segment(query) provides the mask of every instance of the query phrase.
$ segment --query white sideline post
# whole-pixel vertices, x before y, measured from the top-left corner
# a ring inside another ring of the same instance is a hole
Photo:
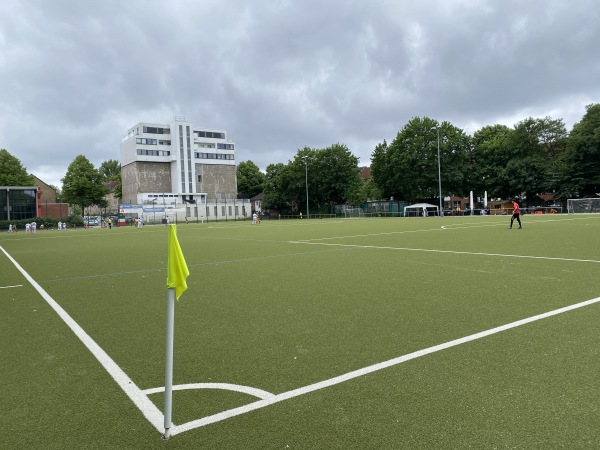
[[[166,348],[165,371],[165,384],[164,407],[164,429],[165,427],[164,439],[169,439],[170,435],[170,429],[172,426],[171,414],[172,416],[172,386],[173,364],[174,320],[175,292],[175,288],[167,288],[167,307],[166,330]]]
[[[473,191],[470,191],[470,215],[472,215],[474,214],[473,210],[474,206],[473,201]]]
[[[488,208],[488,200],[487,191],[484,191],[484,214],[487,215],[488,213],[487,206]]]

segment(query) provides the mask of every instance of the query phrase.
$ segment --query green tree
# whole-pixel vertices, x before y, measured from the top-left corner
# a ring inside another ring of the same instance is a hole
[[[118,160],[109,159],[109,160],[102,162],[98,170],[102,177],[102,181],[121,181],[121,166]]]
[[[442,189],[442,196],[444,192],[460,196],[467,196],[471,190],[475,190],[475,181],[474,174],[475,164],[473,152],[473,139],[461,129],[453,125],[445,120],[439,127],[440,166]],[[429,183],[433,183],[437,185],[438,175],[429,173]],[[439,197],[439,188],[434,188],[435,197]],[[435,173],[435,167],[437,163],[437,157],[434,157],[435,161],[433,170]]]
[[[120,181],[122,180],[119,180],[119,184],[118,184],[115,186],[114,197],[120,199],[122,199],[122,184]]]
[[[263,203],[265,208],[278,210],[279,211],[285,211],[291,209],[290,197],[288,188],[289,184],[289,167],[280,162],[276,164],[271,164],[267,166],[265,180],[263,187],[264,198]]]
[[[379,200],[383,199],[381,191],[372,178],[365,181],[361,179],[360,184],[357,191],[351,193],[348,199],[347,198],[347,203],[353,206],[359,206],[370,200]]]
[[[507,166],[512,157],[511,148],[513,130],[507,126],[496,124],[498,125],[485,126],[473,134],[473,158],[474,162],[473,189],[479,193],[487,191],[490,197],[508,198],[512,190],[508,187]]]
[[[600,196],[600,104],[591,104],[586,107],[586,112],[582,120],[574,125],[567,142],[566,148],[562,160],[563,166],[560,190],[564,197],[575,197]]]
[[[444,121],[441,125],[433,119],[415,117],[408,122],[388,146],[385,142],[377,146],[372,155],[371,171],[375,184],[381,189],[383,196],[412,201],[439,197],[438,145],[440,157],[442,192],[464,195],[469,189],[471,161],[471,138],[461,130]]]
[[[562,119],[553,119],[549,117],[538,119],[530,117],[516,124],[511,135],[511,158],[507,164],[505,176],[509,190],[509,196],[525,195],[528,203],[536,203],[538,194],[550,192],[558,187],[559,181],[560,156],[564,149],[567,133]]]
[[[104,182],[111,181],[117,181],[118,183],[115,187],[115,191],[114,193],[115,197],[121,199],[122,197],[122,189],[121,166],[119,161],[110,159],[106,161],[102,162],[98,170]],[[101,207],[101,205],[97,205]]]
[[[0,149],[0,186],[34,186],[35,184],[34,177],[27,173],[26,169],[22,166],[20,160],[12,155],[6,149]]]
[[[302,149],[298,150],[293,160],[288,164],[287,179],[287,191],[288,201],[296,205],[296,208],[307,214],[306,207],[307,193],[308,191],[309,208],[314,208],[318,206],[320,202],[319,185],[320,178],[318,164],[318,150],[305,147]]]
[[[390,182],[393,171],[391,166],[389,163],[387,142],[384,139],[383,143],[377,144],[371,156],[371,180],[377,187],[381,193],[381,198],[388,198],[393,195],[393,187]]]
[[[384,198],[382,192],[372,178],[366,180],[361,187],[361,199],[360,203],[362,203],[369,200],[380,200]],[[355,205],[360,204],[358,203],[354,203]]]
[[[263,185],[265,181],[265,174],[262,173],[257,165],[251,161],[249,160],[245,162],[240,162],[237,168],[237,178],[238,198],[251,198],[260,193],[263,192]]]
[[[288,164],[286,191],[287,199],[290,203],[295,203],[300,210],[306,212],[307,188],[309,207],[312,210],[330,209],[333,204],[345,203],[359,195],[362,180],[359,173],[358,163],[359,159],[351,153],[349,149],[343,144],[338,143],[324,149],[313,149],[306,147],[298,151],[293,161]]]
[[[317,199],[319,203],[331,205],[347,203],[349,199],[358,195],[363,181],[360,175],[360,171],[358,166],[359,158],[353,155],[346,145],[338,143],[324,149],[320,150],[316,153],[316,175],[311,178],[318,181]]]
[[[63,200],[71,204],[80,206],[83,212],[86,207],[102,204],[107,191],[102,185],[102,176],[99,171],[95,169],[92,163],[84,155],[78,155],[69,166],[65,177],[61,180],[63,184],[62,193]]]
[[[61,189],[54,185],[50,185],[51,188],[55,191],[56,195],[56,202],[58,203],[62,203],[62,193]]]

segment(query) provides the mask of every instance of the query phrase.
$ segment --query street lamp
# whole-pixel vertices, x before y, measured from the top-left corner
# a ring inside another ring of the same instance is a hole
[[[309,157],[305,156],[302,159],[305,165],[305,181],[306,197],[307,217],[307,219],[310,219],[309,207],[308,192],[307,167],[308,159],[308,158]]]
[[[441,182],[441,172],[440,151],[440,130],[438,125],[437,130],[437,142],[438,164],[438,171],[439,193],[439,202],[440,214],[443,215],[442,195]]]

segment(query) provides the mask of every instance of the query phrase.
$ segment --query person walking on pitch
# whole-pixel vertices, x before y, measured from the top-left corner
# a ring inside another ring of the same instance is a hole
[[[517,203],[516,198],[513,202],[513,212],[510,223],[509,229],[512,229],[514,219],[515,220],[516,219],[519,225],[518,229],[522,229],[522,225],[520,219],[520,210],[518,202]]]

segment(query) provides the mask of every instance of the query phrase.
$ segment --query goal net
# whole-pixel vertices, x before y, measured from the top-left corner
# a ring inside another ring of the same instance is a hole
[[[567,211],[569,214],[576,213],[600,213],[600,198],[586,198],[582,199],[567,199]]]
[[[345,216],[345,218],[358,218],[365,217],[364,211],[360,208],[348,208],[344,210]]]

